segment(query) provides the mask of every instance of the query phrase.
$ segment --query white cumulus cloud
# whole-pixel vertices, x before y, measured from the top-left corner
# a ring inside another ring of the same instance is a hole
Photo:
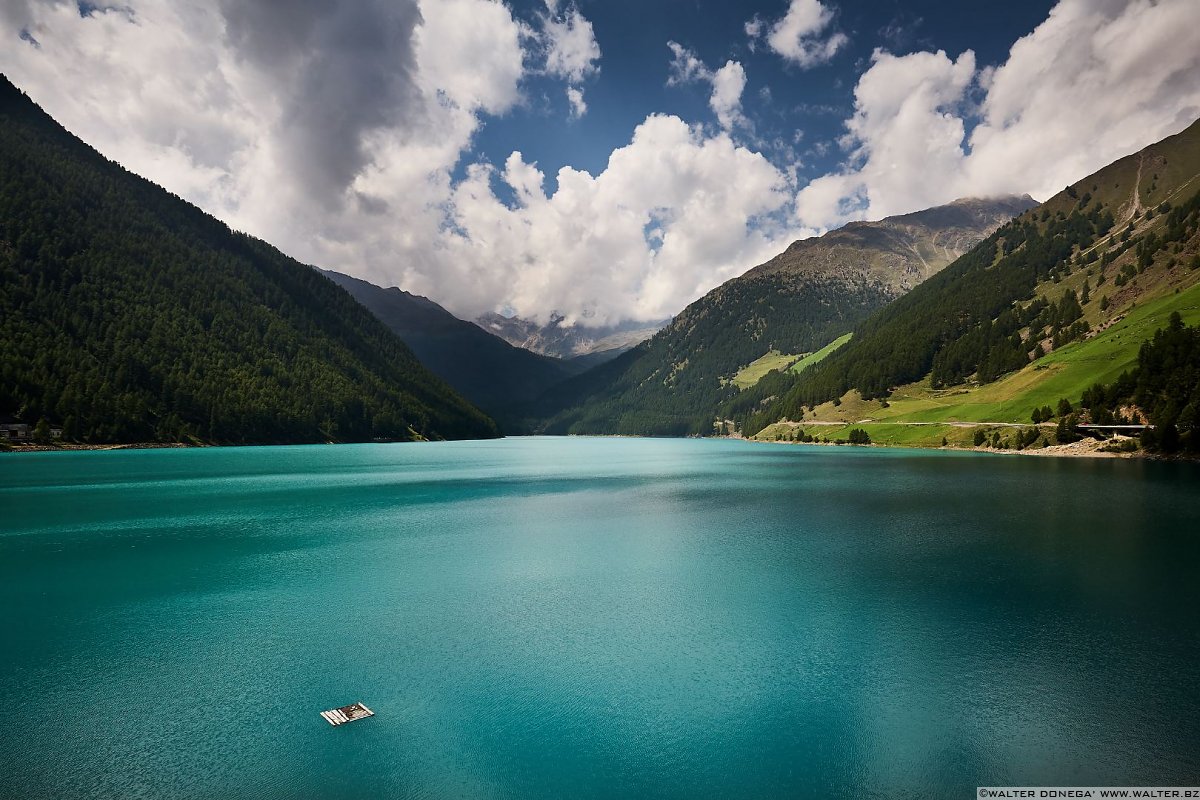
[[[738,125],[745,125],[746,121],[741,111],[741,97],[746,84],[746,72],[740,63],[730,60],[712,75],[712,93],[710,97],[710,106],[716,115],[719,123],[723,129],[729,130]]]
[[[668,86],[680,85],[692,82],[703,82],[711,85],[709,104],[723,130],[729,131],[738,126],[748,127],[749,123],[742,111],[742,95],[746,85],[746,72],[739,62],[730,60],[722,67],[714,71],[708,68],[693,51],[671,40],[667,45],[673,54],[668,80]]]
[[[426,0],[420,3],[422,23],[415,28],[416,57],[423,86],[427,91],[441,93],[460,108],[478,109],[495,114],[507,111],[518,99],[518,83],[524,71],[524,52],[519,41],[523,32],[522,26],[513,19],[509,10],[499,3],[476,0]]]
[[[573,84],[578,84],[588,75],[598,70],[597,63],[601,57],[601,51],[595,37],[592,23],[584,17],[575,5],[569,6],[563,14],[559,14],[557,3],[548,3],[549,16],[544,20],[543,30],[547,48],[546,69],[549,74],[565,78]]]
[[[765,39],[770,50],[801,68],[809,68],[829,61],[848,41],[848,37],[840,31],[831,30],[834,14],[833,10],[817,0],[791,0],[787,11],[783,17],[770,24],[757,16],[746,22],[744,28],[753,48],[756,41],[765,33]]]
[[[847,123],[848,168],[814,180],[797,194],[797,215],[804,226],[821,230],[852,219],[902,213],[962,197],[1027,192],[1041,200],[1118,158],[1176,132],[1200,116],[1200,26],[1194,25],[1195,0],[1060,0],[1044,23],[1014,44],[1006,61],[994,68],[977,69],[970,50],[952,59],[942,51],[895,56],[878,50],[855,89],[855,113]],[[971,98],[974,86],[983,94],[977,105]]]
[[[582,89],[572,86],[568,86],[566,90],[571,116],[575,118],[583,117],[587,110],[587,106]]]
[[[676,117],[653,115],[637,127],[629,144],[614,151],[605,169],[597,175],[567,167],[558,172],[556,191],[545,194],[543,173],[514,152],[500,172],[478,165],[456,189],[453,205],[455,234],[446,241],[453,263],[486,299],[506,286],[509,306],[521,316],[543,316],[550,307],[573,321],[605,323],[619,320],[613,309],[623,308],[625,315],[645,320],[669,316],[713,285],[776,253],[794,237],[776,224],[754,222],[789,207],[786,178],[761,155],[737,145],[724,133],[709,137]],[[503,204],[492,188],[501,179],[517,198],[516,208]]]

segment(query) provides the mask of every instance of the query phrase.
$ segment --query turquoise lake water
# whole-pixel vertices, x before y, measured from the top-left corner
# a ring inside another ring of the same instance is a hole
[[[1200,467],[1187,464],[761,445],[729,441],[517,438],[489,442],[19,454],[0,455],[0,795],[27,797],[513,797],[971,797],[978,785],[1194,785],[1200,777]],[[373,718],[334,729],[317,712],[361,700],[377,712]]]

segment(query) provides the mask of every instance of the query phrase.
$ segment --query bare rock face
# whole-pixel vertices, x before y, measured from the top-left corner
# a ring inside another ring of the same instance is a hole
[[[794,242],[781,254],[718,287],[686,308],[657,338],[703,333],[707,338],[740,337],[771,344],[749,350],[778,348],[788,352],[806,351],[821,346],[819,339],[839,327],[846,329],[870,311],[907,292],[960,257],[1009,220],[1038,204],[1031,196],[960,199],[950,204],[874,221],[853,222],[821,236]],[[832,329],[812,322],[833,322]],[[750,355],[738,349],[739,359]]]
[[[785,252],[734,280],[752,279],[769,276],[787,276],[799,281],[813,277],[829,277],[876,283],[896,294],[904,293],[946,266],[1009,220],[1038,204],[1031,196],[991,198],[965,198],[946,205],[872,222],[853,222],[819,237],[794,242]]]

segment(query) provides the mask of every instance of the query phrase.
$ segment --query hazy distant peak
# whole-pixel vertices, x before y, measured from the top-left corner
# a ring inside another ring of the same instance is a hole
[[[670,320],[644,322],[629,320],[613,325],[594,327],[587,327],[577,324],[564,324],[564,316],[552,314],[548,323],[544,324],[520,317],[506,317],[496,313],[487,313],[475,319],[476,324],[513,345],[545,355],[567,359],[603,352],[614,355],[629,349],[649,338]]]

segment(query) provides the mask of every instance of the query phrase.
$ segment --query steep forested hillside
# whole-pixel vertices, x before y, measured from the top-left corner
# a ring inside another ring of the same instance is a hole
[[[522,409],[550,387],[583,370],[570,361],[543,356],[514,346],[474,324],[457,318],[433,301],[395,288],[384,289],[369,282],[331,271],[324,271],[325,275],[351,294],[411,348],[423,364],[471,401],[498,420],[510,434],[523,429]]]
[[[738,371],[770,353],[777,353],[784,367],[819,349],[968,250],[999,225],[1034,204],[1031,198],[1010,197],[987,200],[964,200],[949,205],[874,222],[856,222],[816,239],[797,241],[781,255],[720,286],[687,308],[653,338],[613,362],[554,389],[543,401],[543,411],[553,414],[548,431],[670,435],[711,433],[718,405],[736,400],[743,386]]]
[[[1181,450],[1192,453],[1200,452],[1200,326],[1185,327],[1181,315],[1174,311],[1166,327],[1158,330],[1152,339],[1141,345],[1136,367],[1108,385],[1098,383],[1084,392],[1078,406],[1093,424],[1125,424],[1141,421],[1142,417],[1154,427],[1141,434],[1143,444],[1152,450],[1169,453]]]
[[[5,79],[0,76],[0,413],[64,426],[65,438],[90,442],[198,440],[225,443],[297,442],[496,436],[495,424],[423,367],[405,345],[350,296],[314,270],[287,257],[265,243],[232,231],[190,204],[108,161],[63,129]]]
[[[876,407],[854,406],[877,420],[1015,421],[1026,418],[1054,393],[1070,405],[1092,381],[1109,380],[1136,361],[1139,346],[1175,311],[1195,317],[1195,288],[1200,281],[1200,124],[1125,158],[1072,185],[1041,206],[1008,223],[947,269],[861,323],[851,342],[802,376],[774,376],[745,394],[740,407],[726,409],[750,435],[778,420],[822,419],[822,403],[857,398],[880,401]]]

